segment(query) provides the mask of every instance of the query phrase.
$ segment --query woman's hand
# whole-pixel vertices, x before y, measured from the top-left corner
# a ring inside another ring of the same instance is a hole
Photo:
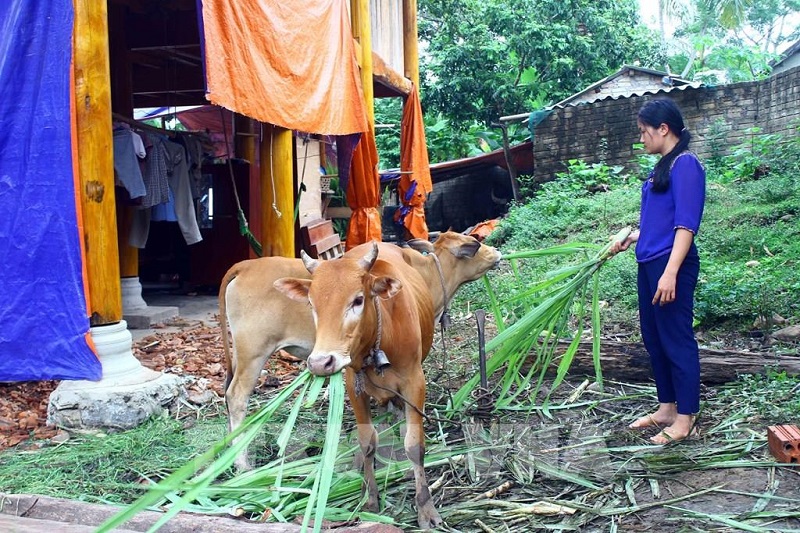
[[[656,292],[655,293],[652,302],[653,305],[659,304],[662,306],[675,301],[676,297],[676,293],[677,273],[673,273],[669,271],[665,271],[659,279]]]
[[[615,255],[620,252],[628,249],[634,242],[638,241],[640,232],[636,230],[630,233],[630,234],[625,240],[621,241],[614,242],[609,250],[610,255]]]

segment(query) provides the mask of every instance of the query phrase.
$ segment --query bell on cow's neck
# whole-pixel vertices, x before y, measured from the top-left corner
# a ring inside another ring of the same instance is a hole
[[[373,351],[373,357],[374,365],[376,370],[380,375],[384,371],[391,366],[387,356],[382,350],[378,349]]]

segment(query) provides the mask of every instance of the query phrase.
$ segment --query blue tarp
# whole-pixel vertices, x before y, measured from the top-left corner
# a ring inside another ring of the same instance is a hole
[[[102,366],[84,338],[89,328],[83,289],[82,268],[73,176],[70,117],[70,65],[74,14],[71,0],[1,0],[0,5],[0,163],[0,256],[0,382],[51,379],[100,379]]]

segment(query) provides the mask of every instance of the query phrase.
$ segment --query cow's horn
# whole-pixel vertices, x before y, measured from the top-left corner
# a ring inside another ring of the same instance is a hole
[[[366,270],[369,271],[372,267],[377,257],[378,253],[378,246],[376,241],[372,241],[372,246],[370,251],[362,257],[359,261],[359,265]]]
[[[312,274],[319,265],[319,261],[310,257],[303,249],[300,253],[301,254],[301,258],[307,270]]]

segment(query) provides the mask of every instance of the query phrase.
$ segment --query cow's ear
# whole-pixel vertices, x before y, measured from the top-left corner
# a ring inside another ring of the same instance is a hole
[[[434,253],[434,245],[427,240],[423,239],[412,239],[407,242],[408,246],[418,252],[423,253]]]
[[[395,278],[384,276],[380,276],[373,279],[372,288],[372,294],[384,299],[388,299],[396,295],[402,288],[402,282]]]
[[[461,244],[452,250],[455,256],[461,258],[465,257],[468,258],[474,257],[477,252],[480,248],[481,244],[478,240],[471,236],[468,241]]]
[[[308,302],[308,296],[311,280],[291,278],[280,278],[273,283],[274,288],[291,299],[303,303]]]

